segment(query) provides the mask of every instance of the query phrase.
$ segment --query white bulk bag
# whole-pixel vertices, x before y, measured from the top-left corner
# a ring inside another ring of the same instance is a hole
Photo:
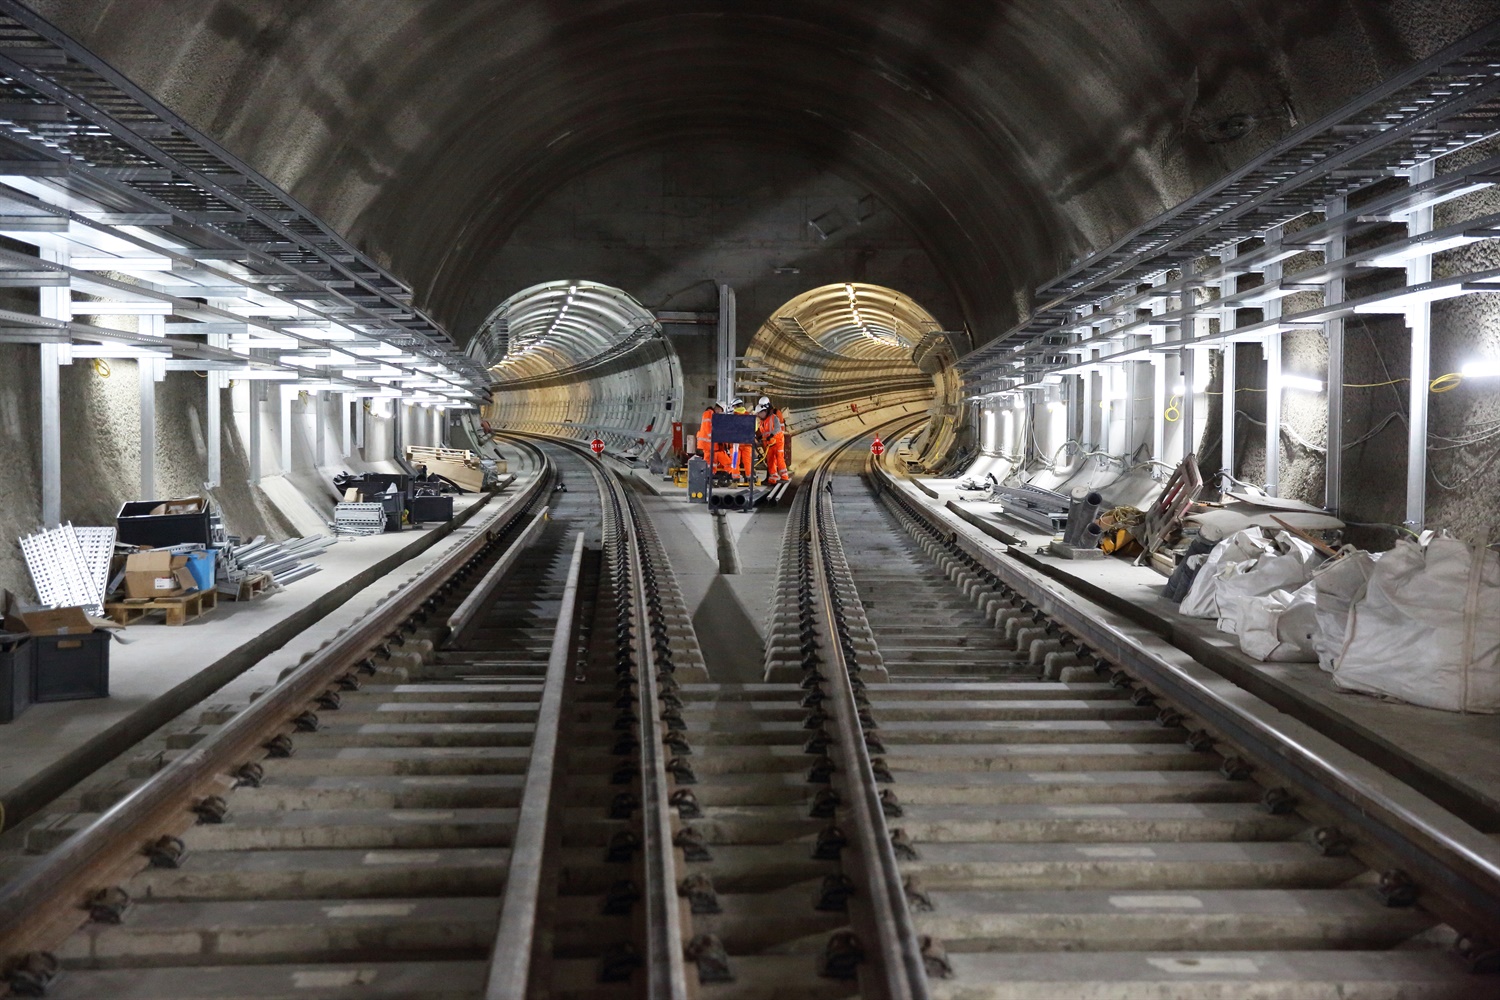
[[[1303,539],[1283,531],[1276,534],[1272,549],[1259,555],[1252,561],[1242,562],[1230,567],[1220,574],[1215,591],[1219,613],[1218,630],[1238,634],[1243,604],[1253,598],[1265,596],[1277,590],[1295,591],[1311,580],[1313,569],[1320,557],[1312,545]]]
[[[1187,595],[1179,605],[1179,613],[1187,617],[1216,618],[1220,615],[1217,599],[1218,577],[1237,564],[1251,560],[1273,548],[1272,543],[1265,538],[1261,529],[1253,527],[1236,532],[1216,544],[1197,573]]]
[[[1309,582],[1294,592],[1279,589],[1265,596],[1251,598],[1241,603],[1238,636],[1242,651],[1258,660],[1273,662],[1315,662],[1318,658],[1316,646],[1319,630],[1316,614],[1314,583]]]
[[[1330,559],[1319,566],[1313,576],[1318,634],[1316,642],[1317,658],[1321,669],[1331,672],[1344,646],[1350,607],[1365,596],[1368,581],[1381,554],[1344,546],[1336,559]]]
[[[1333,672],[1333,682],[1340,688],[1394,697],[1414,704],[1451,711],[1500,712],[1500,554],[1450,538],[1437,537],[1424,546],[1403,540],[1376,562],[1363,598],[1351,606],[1344,646]]]

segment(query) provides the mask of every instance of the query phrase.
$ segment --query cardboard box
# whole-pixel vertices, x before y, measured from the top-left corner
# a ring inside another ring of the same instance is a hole
[[[5,614],[4,627],[6,631],[16,633],[28,633],[34,636],[76,635],[93,633],[95,626],[81,607],[23,611],[12,603],[8,603]]]
[[[124,587],[127,598],[146,598],[175,597],[198,589],[192,570],[188,567],[189,557],[185,555],[175,556],[168,552],[159,550],[149,550],[128,556],[125,564]]]

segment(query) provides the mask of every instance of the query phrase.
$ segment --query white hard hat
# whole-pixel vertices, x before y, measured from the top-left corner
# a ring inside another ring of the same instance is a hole
[[[763,396],[758,399],[756,409],[763,409],[771,407],[771,402],[768,397]]]
[[[744,403],[743,399],[739,397],[736,397],[730,401],[730,407],[743,407]]]

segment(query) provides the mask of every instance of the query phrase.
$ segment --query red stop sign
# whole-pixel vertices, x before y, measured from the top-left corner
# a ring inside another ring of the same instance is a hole
[[[884,446],[878,435],[873,439],[870,449],[872,454],[878,457],[883,454]]]
[[[604,442],[600,438],[596,438],[591,441],[590,447],[595,454],[602,454],[604,447]]]

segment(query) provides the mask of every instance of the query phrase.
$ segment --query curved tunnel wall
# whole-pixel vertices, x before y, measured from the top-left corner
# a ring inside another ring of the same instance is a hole
[[[672,443],[671,426],[682,397],[682,373],[676,355],[652,314],[626,292],[593,282],[564,280],[535,285],[510,297],[492,312],[471,342],[469,352],[489,367],[495,381],[483,417],[493,429],[524,431],[589,441],[598,436],[612,452],[644,456],[663,453]]]
[[[794,439],[794,453],[802,460],[849,436],[903,415],[927,415],[928,423],[919,440],[922,463],[940,465],[953,446],[959,382],[951,367],[956,354],[948,335],[927,311],[897,290],[853,282],[822,286],[799,295],[774,312],[750,340],[737,382],[741,395],[765,394],[786,411]]]

